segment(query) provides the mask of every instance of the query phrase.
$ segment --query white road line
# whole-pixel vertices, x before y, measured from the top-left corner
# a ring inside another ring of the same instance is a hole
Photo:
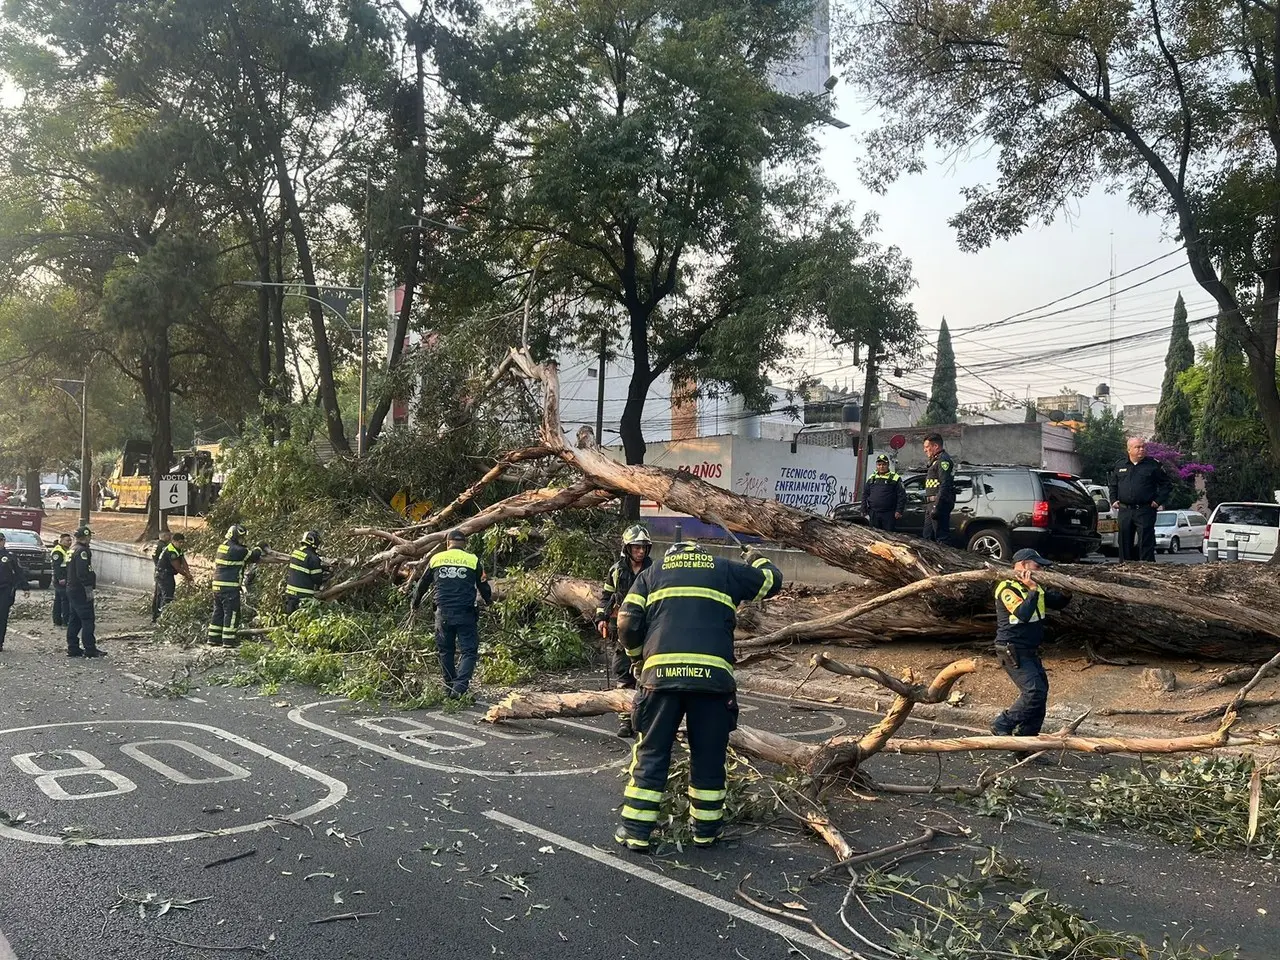
[[[786,940],[793,941],[828,956],[842,958],[847,956],[818,937],[743,906],[723,899],[672,879],[660,873],[608,854],[563,836],[509,816],[494,809],[482,814],[487,818],[579,854],[597,863],[630,875],[772,933]]]
[[[17,960],[16,956],[2,932],[0,930],[0,960]]]

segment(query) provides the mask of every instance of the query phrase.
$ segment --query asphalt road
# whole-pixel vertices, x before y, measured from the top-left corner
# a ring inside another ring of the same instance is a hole
[[[746,906],[733,891],[747,872],[753,889],[805,903],[831,934],[845,934],[837,917],[843,886],[803,886],[802,877],[831,860],[825,848],[791,830],[746,830],[713,851],[665,849],[652,857],[619,853],[612,841],[628,747],[611,735],[612,718],[482,727],[475,712],[457,716],[364,707],[297,688],[272,697],[206,684],[180,699],[150,697],[123,661],[68,661],[50,641],[30,642],[17,621],[0,662],[0,960],[108,960],[226,956],[228,947],[254,947],[287,960],[513,957],[528,958],[815,957],[844,955],[809,932]],[[1186,938],[1215,950],[1239,945],[1242,957],[1273,959],[1280,934],[1274,865],[1237,855],[1210,859],[1145,836],[1078,833],[1033,820],[999,821],[940,797],[888,798],[844,806],[838,821],[856,847],[865,851],[917,835],[923,822],[970,829],[944,854],[916,861],[925,872],[966,874],[992,845],[1025,862],[1035,882],[1105,925],[1159,940]],[[811,740],[869,724],[866,713],[745,695],[743,722]],[[871,771],[884,781],[926,783],[938,774],[934,760],[882,756]],[[1070,781],[1103,768],[1094,758],[1070,758],[1046,775]],[[942,776],[971,783],[980,767],[966,758],[948,758]]]

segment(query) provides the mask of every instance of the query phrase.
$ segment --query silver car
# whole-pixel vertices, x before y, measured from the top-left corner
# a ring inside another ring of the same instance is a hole
[[[1207,522],[1205,517],[1197,512],[1184,510],[1158,511],[1155,522],[1155,536],[1157,552],[1177,553],[1181,550],[1190,548],[1200,550],[1204,542]]]

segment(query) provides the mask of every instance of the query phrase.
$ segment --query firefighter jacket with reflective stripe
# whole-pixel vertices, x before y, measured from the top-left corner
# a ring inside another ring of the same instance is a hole
[[[625,555],[610,568],[607,579],[608,588],[596,613],[596,622],[616,619],[620,606],[640,573],[652,567],[652,558],[646,555],[639,571],[633,570],[630,558]]]
[[[998,583],[995,590],[997,627],[996,642],[1023,647],[1037,647],[1043,640],[1046,609],[1063,609],[1071,598],[1066,594],[1056,590],[1040,588],[1031,591],[1018,580],[1003,580]]]
[[[0,595],[6,594],[18,589],[25,589],[27,583],[24,569],[17,557],[6,549],[0,548]]]
[[[155,573],[157,578],[163,580],[173,579],[177,575],[190,576],[184,551],[171,541],[159,553],[155,562]]]
[[[259,562],[262,555],[261,549],[255,548],[251,550],[240,543],[228,540],[218,546],[215,559],[215,570],[212,586],[214,590],[225,589],[239,589],[246,565]]]
[[[879,512],[902,513],[906,508],[906,492],[900,476],[892,471],[884,474],[877,473],[870,476],[864,486],[862,502],[864,513]]]
[[[474,622],[477,618],[476,594],[478,590],[486,603],[492,602],[492,591],[483,566],[475,555],[463,549],[448,549],[432,555],[428,567],[416,587],[412,603],[416,609],[428,589],[434,582],[437,613],[442,621],[449,624]]]
[[[78,544],[74,547],[67,569],[67,590],[74,592],[94,589],[96,585],[96,574],[92,566],[92,555],[90,547],[86,545]]]
[[[623,602],[618,618],[619,636],[632,660],[643,662],[639,683],[646,688],[717,692],[734,692],[734,634],[737,604],[774,596],[782,586],[782,574],[772,562],[762,556],[751,565],[714,556],[694,544],[673,546],[660,561],[639,575]]]
[[[52,564],[52,574],[54,585],[62,585],[67,577],[67,569],[72,553],[72,549],[63,547],[60,543],[53,547],[51,552]]]
[[[314,596],[320,589],[323,581],[324,573],[321,559],[315,548],[309,545],[303,545],[291,554],[286,580],[286,594],[296,596]]]
[[[939,506],[953,506],[955,501],[954,484],[955,463],[944,449],[935,457],[930,459],[926,473],[925,484],[926,500]]]

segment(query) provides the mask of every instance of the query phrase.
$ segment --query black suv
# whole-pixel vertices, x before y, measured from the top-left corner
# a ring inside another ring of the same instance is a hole
[[[28,581],[37,581],[42,589],[48,589],[52,580],[52,558],[50,552],[44,546],[39,535],[33,531],[4,528],[3,532],[6,539],[6,547],[10,553],[16,555]]]
[[[1072,475],[1022,466],[987,466],[958,463],[955,478],[956,502],[950,522],[953,544],[1007,562],[1016,550],[1032,547],[1051,560],[1074,561],[1098,550],[1101,539],[1096,530],[1098,512],[1094,501]],[[910,473],[903,476],[908,501],[897,531],[918,535],[924,524],[924,474]],[[835,519],[866,523],[859,506],[848,504],[835,508]]]

